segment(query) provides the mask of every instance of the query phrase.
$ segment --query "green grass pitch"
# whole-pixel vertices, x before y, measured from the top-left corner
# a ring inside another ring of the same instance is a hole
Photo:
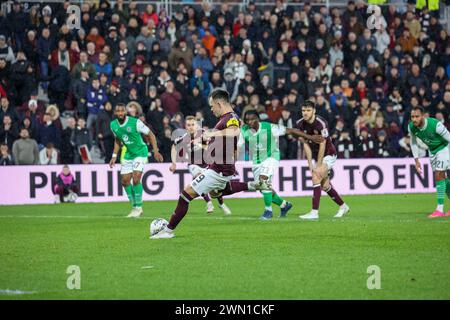
[[[175,239],[149,240],[149,222],[158,216],[168,219],[176,201],[145,202],[143,218],[131,220],[123,217],[130,211],[127,203],[39,205],[29,206],[0,206],[0,299],[450,299],[450,216],[431,220],[425,216],[435,208],[435,194],[423,195],[396,195],[350,196],[344,197],[352,210],[349,215],[341,219],[332,219],[337,207],[326,197],[322,198],[321,217],[319,221],[300,221],[297,216],[310,210],[311,198],[293,198],[294,207],[286,219],[258,220],[263,210],[262,199],[226,199],[234,215],[225,218],[217,205],[213,215],[206,216],[204,201],[194,201],[188,214],[178,227]],[[70,290],[65,286],[69,276],[66,272],[69,265],[78,265],[81,271],[81,290]],[[372,265],[379,266],[381,273],[381,289],[368,290],[367,285],[368,274],[367,268]],[[29,293],[18,295],[6,294],[8,290],[18,290]],[[274,207],[274,215],[278,217],[278,208]]]

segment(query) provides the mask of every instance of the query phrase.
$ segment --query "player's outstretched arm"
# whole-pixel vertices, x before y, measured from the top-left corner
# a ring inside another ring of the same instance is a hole
[[[109,163],[110,168],[113,168],[115,164],[117,157],[117,155],[119,151],[121,145],[121,141],[117,138],[115,138],[114,145],[114,147],[111,159]]]
[[[324,140],[324,138],[320,135],[309,135],[297,129],[291,128],[286,128],[286,133],[287,135],[291,135],[305,139],[313,142],[319,144],[323,142]]]

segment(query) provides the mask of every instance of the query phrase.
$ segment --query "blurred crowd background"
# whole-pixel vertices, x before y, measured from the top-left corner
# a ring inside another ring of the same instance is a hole
[[[183,1],[178,2],[124,1],[18,1],[2,3],[0,14],[0,165],[96,163],[110,162],[114,139],[108,123],[114,118],[113,110],[116,103],[125,103],[131,115],[143,119],[155,133],[165,161],[170,161],[171,134],[173,130],[184,127],[184,118],[192,114],[206,128],[212,128],[217,123],[206,102],[210,91],[219,87],[229,90],[236,113],[243,118],[247,110],[256,110],[262,120],[294,127],[301,116],[299,105],[306,99],[314,100],[318,113],[328,121],[332,137],[341,158],[365,158],[404,157],[411,155],[407,127],[410,109],[419,104],[450,129],[450,40],[446,18],[450,2],[385,0],[324,2],[284,1],[229,2]],[[297,159],[303,157],[301,145],[291,135],[280,139],[282,159]],[[71,28],[75,18],[65,12],[72,3],[80,6],[80,29]],[[379,4],[382,10],[375,27],[367,21],[373,13],[367,12],[368,4]]]

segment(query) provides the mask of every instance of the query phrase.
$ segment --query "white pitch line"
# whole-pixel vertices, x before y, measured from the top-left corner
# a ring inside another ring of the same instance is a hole
[[[34,294],[38,292],[34,291],[29,291],[13,290],[7,289],[5,290],[0,290],[0,295],[21,295]]]

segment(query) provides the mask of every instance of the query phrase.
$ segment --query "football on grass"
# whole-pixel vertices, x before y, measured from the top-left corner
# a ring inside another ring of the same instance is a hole
[[[156,234],[163,229],[168,225],[168,221],[162,218],[158,218],[154,220],[153,220],[150,225],[150,236],[152,236]]]

